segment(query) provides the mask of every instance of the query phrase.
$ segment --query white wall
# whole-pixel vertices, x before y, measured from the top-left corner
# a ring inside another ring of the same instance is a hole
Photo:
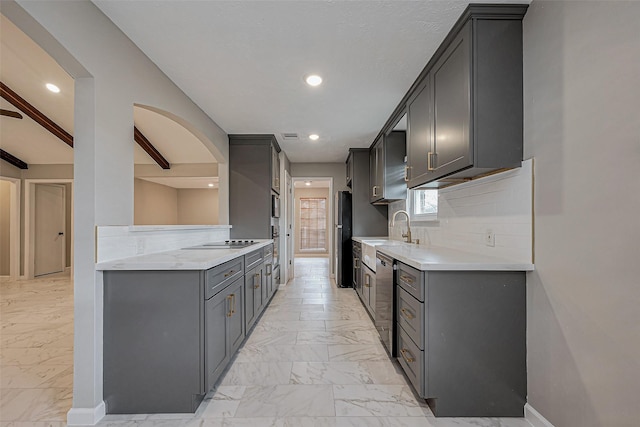
[[[0,275],[4,275],[8,276],[10,273],[10,208],[11,204],[10,193],[10,188],[12,184],[8,181],[0,180]]]
[[[8,1],[2,3],[2,13],[39,44],[75,79],[74,147],[74,217],[75,221],[74,284],[75,325],[74,334],[74,386],[73,405],[68,420],[70,424],[92,424],[104,414],[102,395],[102,275],[95,270],[96,225],[131,225],[134,217],[133,121],[132,106],[136,104],[154,107],[173,114],[172,118],[191,130],[201,140],[219,162],[228,162],[228,139],[225,133],[207,116],[166,76],[90,1]],[[219,167],[221,192],[226,198],[228,183],[228,168]],[[221,221],[228,221],[228,202],[221,209]]]
[[[185,225],[214,225],[218,224],[218,190],[213,188],[211,189],[178,189],[177,194],[177,209],[178,207],[177,218],[178,224]]]
[[[535,158],[535,271],[528,275],[528,345],[528,403],[557,427],[637,426],[640,419],[638,400],[640,393],[640,221],[640,82],[640,2],[591,2],[533,1],[524,19],[525,156]]]
[[[140,179],[135,179],[134,184],[134,225],[163,225],[178,224],[178,190],[171,187]]]
[[[533,195],[533,160],[523,162],[522,167],[439,190],[437,222],[418,222],[411,225],[412,239],[420,239],[420,246],[438,246],[471,252],[483,255],[505,258],[515,262],[532,263],[533,255],[532,241],[533,223],[532,211]],[[389,235],[391,239],[402,241],[402,233],[406,232],[406,221],[404,216],[399,216],[394,227],[389,226]],[[405,209],[405,200],[389,204],[389,219],[398,209]],[[484,239],[487,228],[494,232],[494,246],[486,246]]]

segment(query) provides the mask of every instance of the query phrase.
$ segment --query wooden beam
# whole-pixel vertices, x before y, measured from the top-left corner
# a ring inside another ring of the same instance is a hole
[[[20,113],[13,111],[4,109],[0,109],[0,114],[1,116],[5,116],[13,118],[22,119],[23,117]]]
[[[0,158],[20,169],[28,169],[28,167],[27,163],[12,155],[4,150],[0,149]]]
[[[41,112],[21,97],[2,82],[0,82],[0,96],[1,96],[21,111],[71,147],[73,147],[73,136],[67,132]]]
[[[147,153],[161,168],[166,169],[170,169],[170,164],[161,154],[149,141],[141,132],[138,128],[134,126],[134,139],[137,144],[147,152]]]

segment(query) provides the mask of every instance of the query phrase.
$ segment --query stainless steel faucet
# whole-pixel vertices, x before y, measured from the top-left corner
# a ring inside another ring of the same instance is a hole
[[[406,242],[411,243],[412,243],[412,240],[410,226],[410,217],[407,211],[403,210],[399,210],[394,213],[392,218],[391,225],[393,227],[395,223],[396,216],[401,213],[405,215],[407,219],[407,230],[406,234],[402,234],[402,238],[406,238]]]

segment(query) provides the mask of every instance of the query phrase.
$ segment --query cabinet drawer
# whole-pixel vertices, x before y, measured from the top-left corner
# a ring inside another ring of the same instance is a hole
[[[426,326],[424,316],[424,303],[420,302],[403,289],[399,287],[397,290],[397,321],[409,336],[420,349],[424,350],[424,333]]]
[[[263,250],[259,249],[244,256],[245,266],[246,269],[250,269],[262,262],[263,256]]]
[[[212,268],[206,271],[205,286],[206,286],[205,295],[205,300],[213,296],[235,280],[244,274],[244,257],[239,257],[235,259],[224,263],[218,266]]]
[[[396,283],[414,297],[420,301],[424,301],[424,283],[425,273],[407,265],[402,263],[397,263],[398,267],[396,279]]]
[[[397,345],[398,353],[397,359],[420,397],[425,397],[426,393],[424,369],[425,365],[424,360],[424,351],[420,350],[402,328],[398,325]]]
[[[263,257],[266,258],[273,255],[273,244],[272,244],[263,248]]]

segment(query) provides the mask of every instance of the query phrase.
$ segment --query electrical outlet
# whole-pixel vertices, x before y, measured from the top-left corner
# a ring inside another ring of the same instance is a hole
[[[138,239],[136,243],[136,253],[137,255],[144,254],[145,245],[144,244],[144,240]]]
[[[486,229],[485,233],[484,242],[485,240],[485,245],[491,247],[495,247],[495,235],[492,229]]]

